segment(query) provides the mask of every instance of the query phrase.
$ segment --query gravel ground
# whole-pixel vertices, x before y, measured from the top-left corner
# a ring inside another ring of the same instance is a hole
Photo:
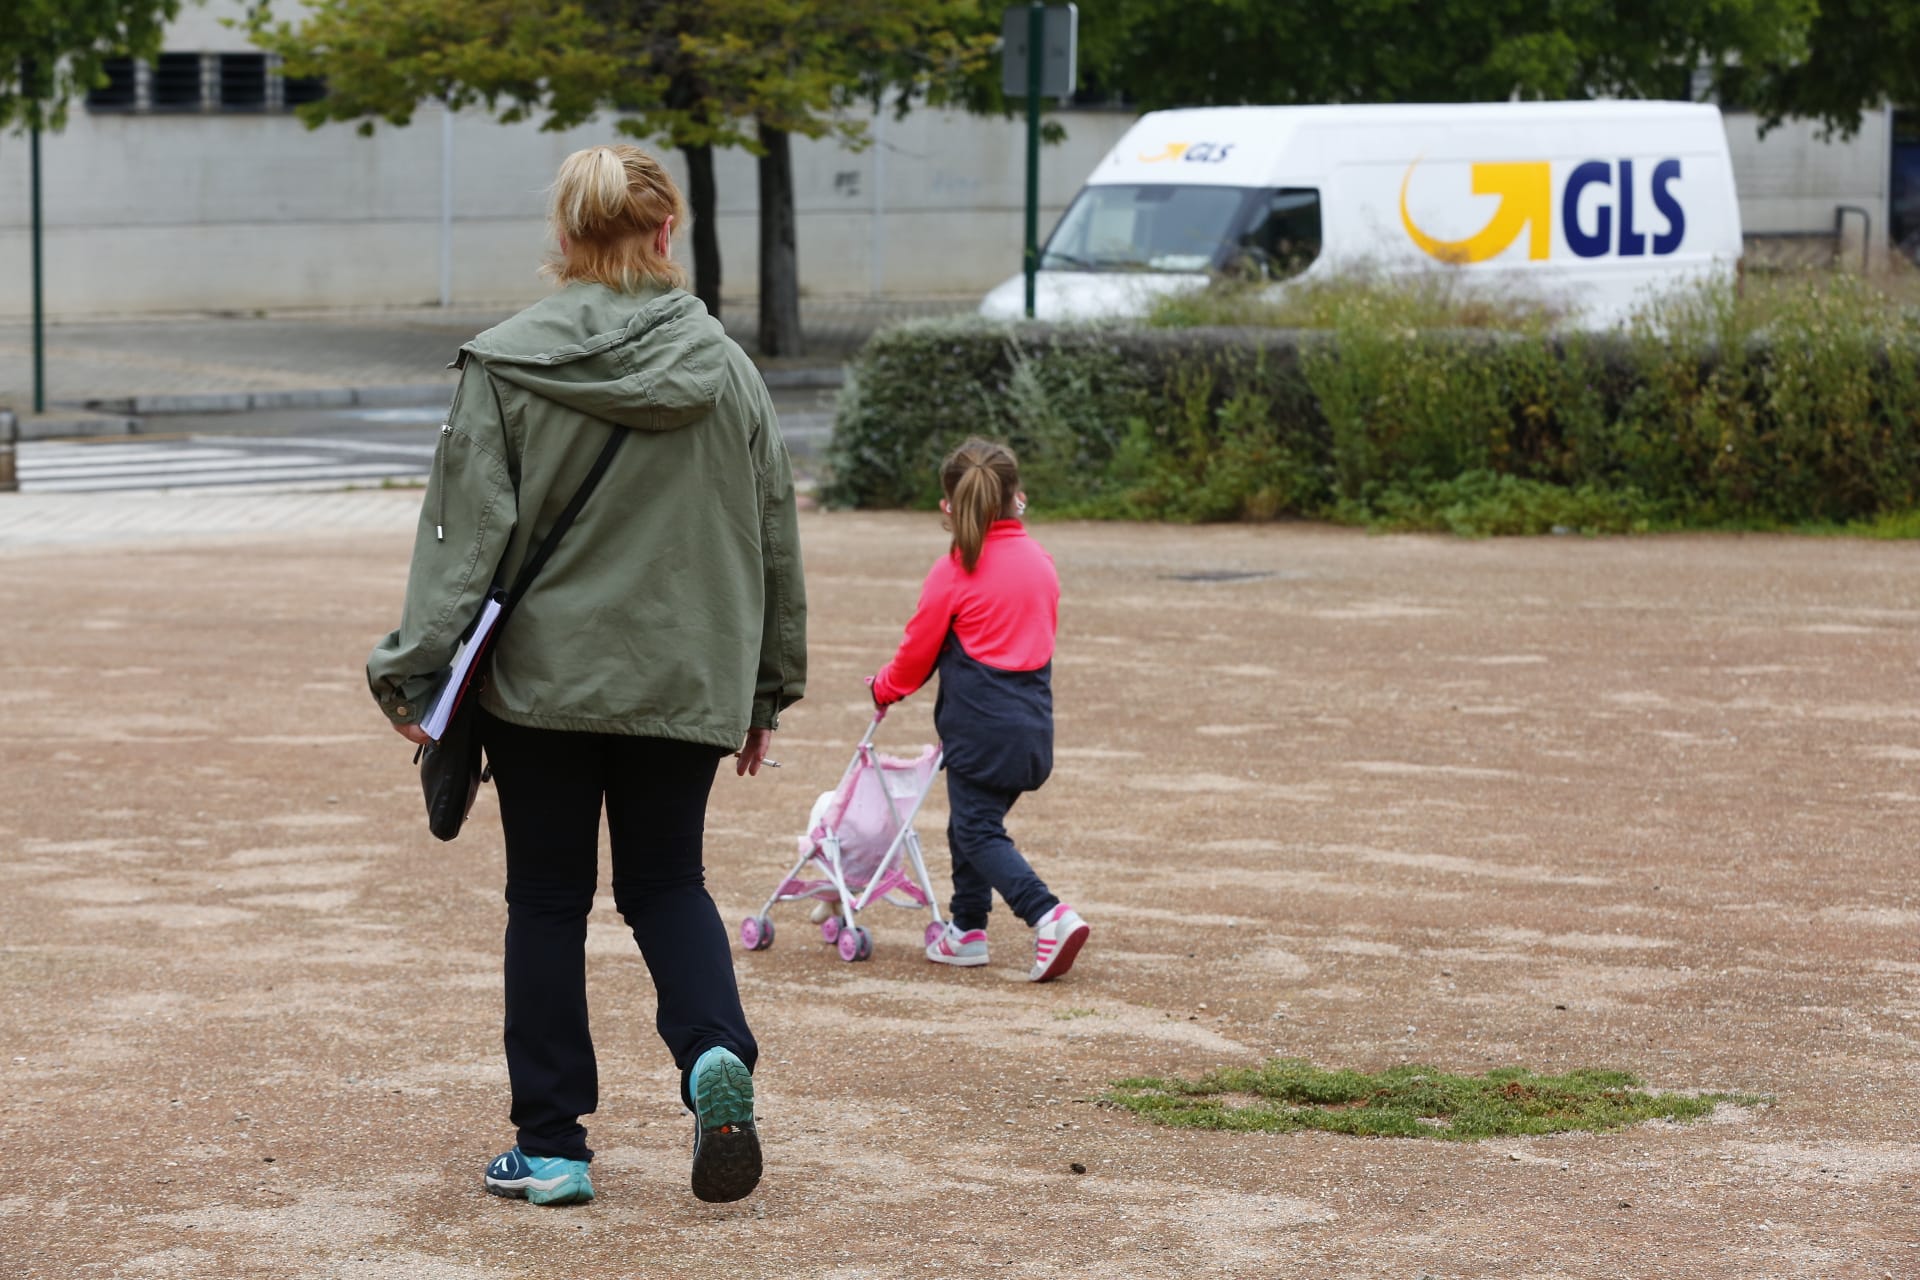
[[[735,1206],[701,1205],[686,1190],[688,1134],[643,967],[604,894],[589,931],[590,981],[603,1076],[593,1205],[545,1210],[481,1194],[482,1164],[511,1141],[499,1044],[500,848],[490,793],[455,845],[426,836],[405,744],[381,726],[359,675],[366,649],[397,615],[414,494],[364,493],[369,519],[200,538],[176,532],[15,547],[0,557],[0,884],[0,1120],[11,1177],[0,1194],[0,1253],[11,1277],[973,1277],[1898,1278],[1920,1277],[1920,1008],[1915,549],[1763,536],[1470,542],[1297,527],[1038,526],[1064,579],[1057,775],[1013,813],[1015,837],[1095,930],[1075,971],[1054,985],[1024,983],[1026,930],[997,912],[989,968],[949,972],[919,957],[920,916],[876,906],[874,959],[842,964],[793,908],[777,908],[778,943],[737,963],[764,1052],[758,1082],[769,1170],[759,1193]],[[1765,1095],[1696,1125],[1472,1144],[1162,1130],[1098,1102],[1111,1079],[1251,1062],[1278,1052],[1329,1066],[1619,1067],[1662,1087]],[[709,883],[730,925],[759,905],[865,723],[860,677],[883,661],[944,538],[929,516],[807,514],[803,526],[812,598],[813,690],[775,742],[784,769],[717,785],[709,822]],[[931,737],[929,696],[888,719],[883,741],[905,748]],[[919,824],[945,884],[940,792]]]

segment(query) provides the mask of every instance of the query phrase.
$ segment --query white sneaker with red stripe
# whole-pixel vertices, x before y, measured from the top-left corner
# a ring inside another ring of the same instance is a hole
[[[1035,961],[1029,976],[1031,981],[1042,982],[1057,978],[1070,970],[1078,953],[1090,934],[1090,927],[1068,904],[1060,903],[1034,927]]]
[[[984,930],[960,931],[949,921],[943,932],[925,947],[927,958],[933,962],[960,967],[977,967],[988,963],[988,938]]]

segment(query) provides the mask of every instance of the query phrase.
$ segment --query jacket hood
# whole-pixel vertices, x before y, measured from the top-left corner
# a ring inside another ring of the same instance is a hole
[[[495,377],[597,419],[647,431],[673,431],[687,426],[713,413],[727,369],[730,340],[698,299],[683,291],[652,288],[624,294],[594,283],[569,286],[473,339],[461,349],[482,360]]]

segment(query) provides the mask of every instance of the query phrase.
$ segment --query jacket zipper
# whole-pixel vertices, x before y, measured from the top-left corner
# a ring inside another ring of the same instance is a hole
[[[440,438],[436,452],[434,467],[433,486],[437,496],[438,509],[436,515],[436,541],[444,541],[445,488],[443,475],[444,469],[443,462],[448,439],[451,433],[450,423],[443,423],[440,429]]]
[[[465,384],[465,371],[469,353],[463,349],[448,367],[461,371],[461,380],[456,384],[446,417],[440,428],[440,438],[437,444],[431,488],[437,495],[436,528],[436,542],[444,541],[445,496],[444,477],[444,457],[451,432],[451,421],[456,414]]]

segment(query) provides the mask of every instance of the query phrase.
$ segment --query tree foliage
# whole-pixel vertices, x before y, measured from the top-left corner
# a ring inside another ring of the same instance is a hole
[[[945,102],[991,50],[977,0],[317,0],[295,25],[261,13],[253,24],[257,43],[285,57],[290,74],[326,75],[330,94],[301,110],[306,120],[407,124],[420,101],[444,99],[456,108],[480,105],[506,122],[537,118],[547,130],[571,129],[602,111],[616,112],[620,132],[670,145],[756,148],[758,126],[816,137],[835,132],[856,146],[864,137],[864,124],[843,110],[861,98]]]
[[[1820,0],[1285,0],[1082,0],[1083,62],[1099,83],[1125,88],[1145,109],[1187,105],[1496,101],[1511,98],[1686,97],[1695,68],[1708,68],[1717,82],[1739,64],[1791,64],[1802,56]]]
[[[1809,29],[1805,57],[1757,62],[1740,87],[1740,96],[1761,112],[1772,125],[1789,116],[1811,117],[1837,133],[1850,134],[1859,128],[1864,111],[1888,101],[1903,105],[1920,105],[1920,6],[1909,0],[1818,0],[1818,11]]]
[[[158,50],[164,26],[179,12],[180,0],[7,0],[0,4],[0,129],[35,127],[56,130],[63,127],[70,98],[101,84],[103,59],[113,56],[149,56]]]

